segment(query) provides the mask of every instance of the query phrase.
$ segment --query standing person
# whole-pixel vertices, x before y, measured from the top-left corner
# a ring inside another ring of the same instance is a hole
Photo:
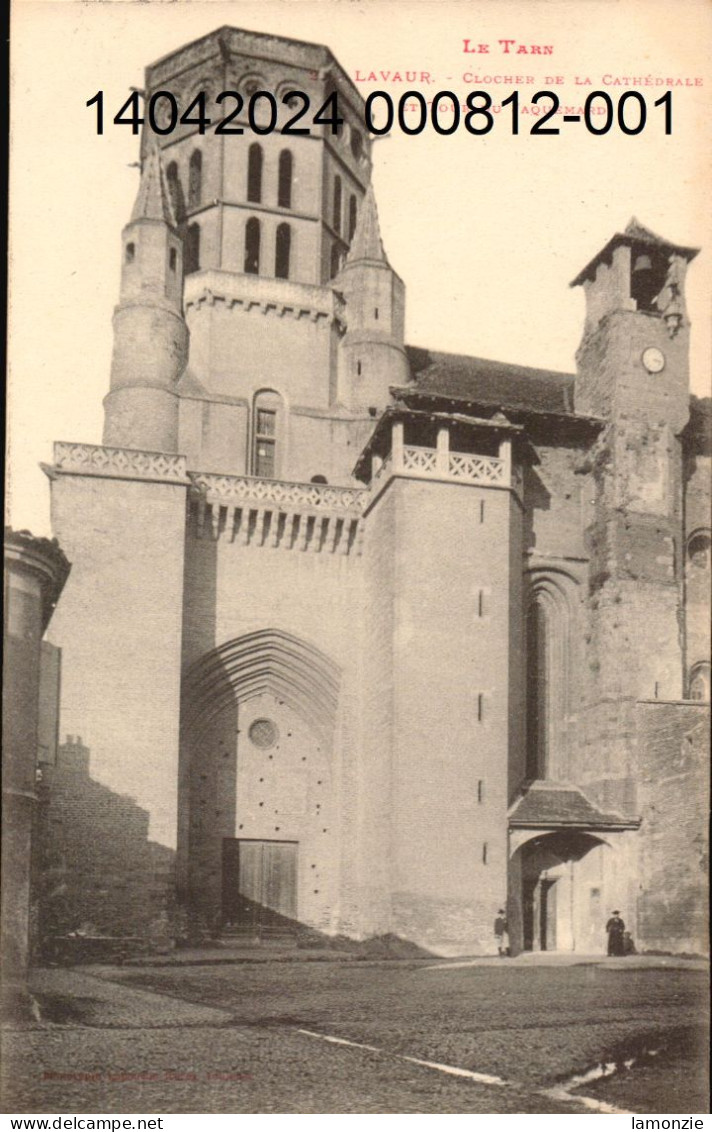
[[[497,944],[499,957],[503,957],[509,954],[508,925],[506,915],[504,909],[500,909],[494,923],[494,933]]]
[[[606,931],[608,935],[608,948],[607,952],[609,956],[621,956],[625,954],[624,945],[624,937],[625,925],[618,910],[614,910],[606,925]]]

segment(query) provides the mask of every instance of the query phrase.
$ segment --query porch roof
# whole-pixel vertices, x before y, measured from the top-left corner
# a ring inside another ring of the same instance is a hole
[[[539,780],[528,783],[523,795],[514,802],[509,812],[509,826],[514,829],[577,829],[622,830],[639,828],[640,819],[627,818],[617,812],[604,812],[588,799],[581,789],[573,785]]]

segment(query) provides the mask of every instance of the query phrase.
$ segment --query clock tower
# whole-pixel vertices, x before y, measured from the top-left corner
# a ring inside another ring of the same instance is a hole
[[[689,416],[689,326],[685,305],[684,284],[687,265],[697,253],[697,249],[675,245],[651,232],[633,218],[623,233],[616,233],[571,284],[583,286],[586,298],[586,317],[582,341],[577,356],[576,411],[609,419],[633,419],[664,422],[677,434],[684,426]]]
[[[698,252],[662,239],[633,219],[622,234],[617,232],[571,284],[583,286],[586,297],[586,322],[577,357],[576,412],[601,418],[606,423],[589,464],[591,490],[585,496],[583,522],[589,561],[589,610],[587,694],[583,730],[593,776],[631,779],[634,773],[634,710],[637,700],[680,700],[683,693],[682,591],[681,557],[683,533],[681,433],[689,416],[689,326],[685,304],[684,283],[687,264]]]

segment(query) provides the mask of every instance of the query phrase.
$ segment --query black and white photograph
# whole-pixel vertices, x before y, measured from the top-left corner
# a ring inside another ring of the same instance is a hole
[[[710,513],[712,456],[711,5],[705,0],[87,0],[15,0],[11,14],[9,352],[4,609],[2,907],[2,1112],[54,1115],[45,1126],[17,1119],[7,1127],[174,1129],[181,1115],[477,1114],[477,1119],[604,1116],[630,1128],[704,1128],[709,1106]]]

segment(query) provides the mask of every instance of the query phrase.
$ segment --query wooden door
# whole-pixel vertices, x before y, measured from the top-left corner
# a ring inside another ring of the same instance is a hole
[[[244,925],[277,924],[286,920],[295,920],[297,915],[297,842],[225,839],[223,858],[223,914],[226,922]]]

